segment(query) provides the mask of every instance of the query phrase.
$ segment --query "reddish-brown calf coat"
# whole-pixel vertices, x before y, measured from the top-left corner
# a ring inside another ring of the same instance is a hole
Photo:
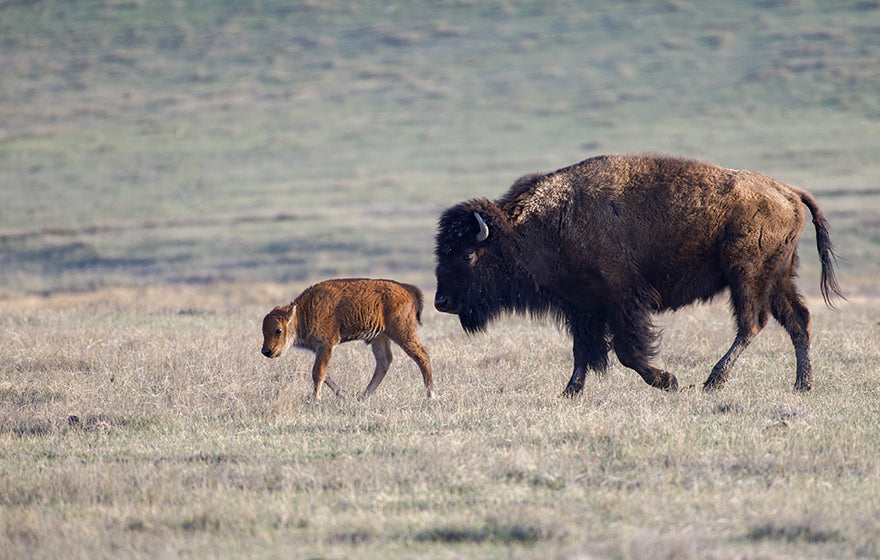
[[[320,399],[320,388],[324,382],[338,395],[343,391],[327,374],[327,367],[335,345],[354,340],[361,340],[371,345],[377,367],[362,397],[370,397],[384,378],[392,359],[390,341],[396,342],[420,368],[429,397],[433,396],[432,372],[427,350],[417,335],[423,299],[420,290],[414,286],[387,280],[359,279],[336,279],[318,283],[308,288],[290,304],[274,308],[263,320],[263,354],[271,358],[279,357],[290,345],[312,350],[316,356],[312,373],[315,399]]]

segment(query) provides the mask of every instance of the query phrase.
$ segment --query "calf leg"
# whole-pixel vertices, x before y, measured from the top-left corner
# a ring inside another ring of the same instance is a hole
[[[571,377],[563,392],[563,396],[574,397],[583,390],[587,368],[600,373],[604,373],[607,368],[609,347],[606,335],[606,325],[604,317],[599,317],[591,315],[585,315],[570,320],[570,327],[573,338],[574,369]]]
[[[376,365],[374,373],[362,396],[365,399],[372,395],[384,378],[393,359],[389,338],[385,335],[381,334],[371,342],[371,347],[376,361]]]
[[[429,399],[435,397],[433,385],[432,372],[428,351],[415,334],[407,336],[400,336],[393,339],[417,365],[420,369]]]
[[[338,385],[333,382],[327,374],[327,367],[332,355],[332,347],[320,347],[316,352],[316,358],[313,366],[312,375],[314,387],[313,391],[313,396],[316,401],[320,399],[320,390],[323,383],[326,383],[336,395],[342,395],[344,391]]]
[[[802,297],[794,284],[790,275],[786,275],[778,280],[770,294],[770,308],[773,315],[786,330],[789,334],[794,346],[797,360],[795,390],[800,391],[809,391],[812,386],[812,372],[809,353],[811,335],[810,330],[810,314],[803,301]]]
[[[331,388],[337,396],[347,396],[346,391],[340,386],[334,382],[333,382],[331,378],[327,375],[324,380],[324,382],[327,386]]]

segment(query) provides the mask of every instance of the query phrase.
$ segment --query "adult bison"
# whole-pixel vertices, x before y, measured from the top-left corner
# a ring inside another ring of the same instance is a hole
[[[827,304],[840,293],[832,265],[833,256],[826,218],[810,194],[754,172],[733,170],[691,160],[649,155],[610,155],[595,157],[551,173],[523,176],[498,200],[475,199],[455,205],[442,214],[436,236],[436,310],[456,314],[467,332],[481,332],[499,313],[514,312],[555,316],[573,335],[574,372],[563,394],[573,396],[582,390],[587,369],[605,371],[612,347],[622,364],[638,372],[649,385],[666,390],[677,390],[676,377],[649,364],[656,352],[658,335],[649,316],[652,312],[677,309],[695,301],[706,301],[728,288],[738,334],[729,350],[714,368],[702,387],[708,391],[721,388],[737,358],[773,315],[788,332],[796,350],[796,391],[811,389],[810,340],[810,314],[794,282],[798,238],[805,225],[804,203],[812,213],[821,265],[821,290]]]

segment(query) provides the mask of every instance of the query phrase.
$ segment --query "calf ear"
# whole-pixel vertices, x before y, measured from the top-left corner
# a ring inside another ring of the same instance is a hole
[[[287,324],[288,328],[294,323],[294,320],[296,312],[296,305],[292,305],[290,309],[289,313],[286,317]]]

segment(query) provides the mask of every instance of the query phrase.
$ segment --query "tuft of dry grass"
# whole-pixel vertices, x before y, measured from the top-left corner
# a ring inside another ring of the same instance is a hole
[[[0,473],[0,556],[42,558],[178,555],[216,556],[411,557],[646,557],[862,557],[878,555],[880,455],[880,357],[876,320],[880,302],[867,299],[832,312],[813,304],[816,387],[807,396],[793,392],[794,353],[781,328],[769,326],[738,363],[729,384],[715,395],[688,389],[672,396],[649,388],[635,374],[615,363],[605,378],[591,378],[582,396],[567,400],[559,395],[570,372],[570,341],[552,325],[511,318],[475,338],[464,335],[453,318],[426,310],[422,337],[431,354],[440,398],[424,400],[417,369],[398,352],[385,383],[369,402],[328,397],[319,403],[308,402],[310,355],[295,351],[275,362],[259,355],[259,319],[287,290],[281,286],[236,284],[190,289],[154,288],[0,301]],[[700,384],[733,335],[727,307],[716,303],[657,318],[664,330],[660,361],[677,374],[683,385]],[[372,371],[370,351],[363,344],[340,345],[330,365],[335,378],[347,388],[361,387]]]

